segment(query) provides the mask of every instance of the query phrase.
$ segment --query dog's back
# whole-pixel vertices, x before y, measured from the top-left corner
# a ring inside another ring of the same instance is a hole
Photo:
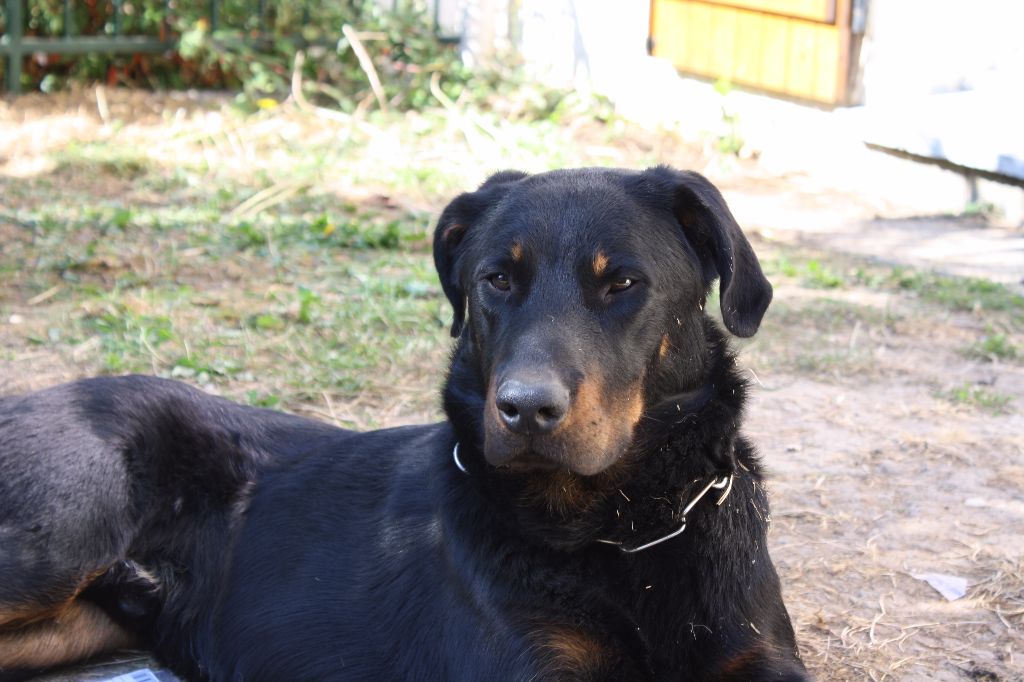
[[[147,376],[87,379],[26,395],[0,398],[0,598],[0,661],[11,677],[11,669],[43,669],[115,648],[142,643],[154,631],[183,632],[194,626],[215,592],[234,526],[244,512],[259,469],[273,459],[288,459],[348,434],[340,429],[279,413],[234,404],[176,382]],[[175,620],[174,628],[159,627],[170,619]]]

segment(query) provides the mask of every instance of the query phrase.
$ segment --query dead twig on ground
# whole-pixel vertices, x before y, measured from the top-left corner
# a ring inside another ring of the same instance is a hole
[[[249,218],[274,205],[282,203],[309,186],[309,182],[304,180],[291,180],[277,183],[260,191],[253,195],[227,214],[226,218],[228,222]]]
[[[387,113],[388,109],[383,88],[375,67],[359,36],[350,25],[346,24],[342,26],[342,33],[352,48],[362,69],[366,75],[379,106],[383,112]]]
[[[302,50],[298,50],[295,55],[291,79],[291,89],[290,96],[292,100],[300,110],[333,121],[341,123],[352,123],[352,117],[345,113],[313,105],[304,97],[302,79],[302,70],[305,60],[305,55]]]
[[[110,123],[110,113],[109,104],[106,95],[105,89],[101,84],[95,87],[95,96],[98,114],[104,126],[108,126]]]

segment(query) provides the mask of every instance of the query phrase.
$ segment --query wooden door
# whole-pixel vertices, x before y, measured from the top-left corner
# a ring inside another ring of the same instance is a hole
[[[669,59],[680,71],[712,79],[724,78],[736,83],[797,98],[834,105],[848,103],[851,0],[651,0],[651,51],[653,55]]]

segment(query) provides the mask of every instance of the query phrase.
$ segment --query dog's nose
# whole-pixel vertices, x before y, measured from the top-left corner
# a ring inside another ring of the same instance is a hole
[[[495,396],[496,404],[503,422],[512,432],[528,435],[544,435],[554,430],[567,414],[570,404],[570,392],[561,382],[554,380],[526,382],[510,378],[501,382]]]

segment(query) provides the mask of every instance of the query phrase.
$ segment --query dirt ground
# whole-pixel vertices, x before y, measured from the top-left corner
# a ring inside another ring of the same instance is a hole
[[[808,174],[772,175],[754,163],[725,164],[704,160],[702,169],[719,182],[776,285],[775,302],[759,335],[742,345],[742,358],[754,384],[745,430],[759,446],[771,475],[773,552],[807,666],[820,680],[1024,680],[1024,400],[1023,301],[1012,296],[1024,273],[1019,230],[997,229],[980,218],[908,215],[905,208],[816,183]],[[39,195],[22,192],[12,200],[14,184],[54,174],[53,153],[97,138],[103,125],[87,101],[0,104],[0,238],[16,238]],[[27,280],[11,270],[1,270],[0,291],[0,392],[14,392],[105,369],[85,350],[37,341],[31,330],[47,330],[52,320],[82,304],[74,296],[46,295],[55,279]],[[941,286],[928,278],[908,280],[892,262],[962,271],[957,260],[979,242],[1010,289],[970,305],[935,297]],[[168,124],[161,104],[141,96],[124,111],[147,112],[129,120],[131,140],[159,139]],[[436,413],[432,397],[383,405],[390,424],[414,421]],[[133,657],[49,679],[97,679],[146,665],[146,659]],[[435,371],[409,380],[417,395],[430,393],[440,375],[445,339],[440,326],[433,334]],[[935,573],[964,579],[966,595],[948,601],[924,577]],[[922,245],[922,230],[939,245],[954,241],[961,248],[923,255],[895,244]],[[645,164],[654,150],[640,133],[629,142],[643,153],[624,155],[622,165]],[[83,178],[63,178],[99,195],[117,193]],[[416,199],[434,212],[444,203],[442,195]],[[347,410],[343,397],[325,397],[330,412]],[[285,401],[281,407],[322,415],[307,404]],[[195,283],[216,288],[218,275],[208,273]],[[872,230],[894,236],[895,242],[869,238]],[[191,120],[191,103],[175,120]],[[231,378],[218,388],[231,395]]]

